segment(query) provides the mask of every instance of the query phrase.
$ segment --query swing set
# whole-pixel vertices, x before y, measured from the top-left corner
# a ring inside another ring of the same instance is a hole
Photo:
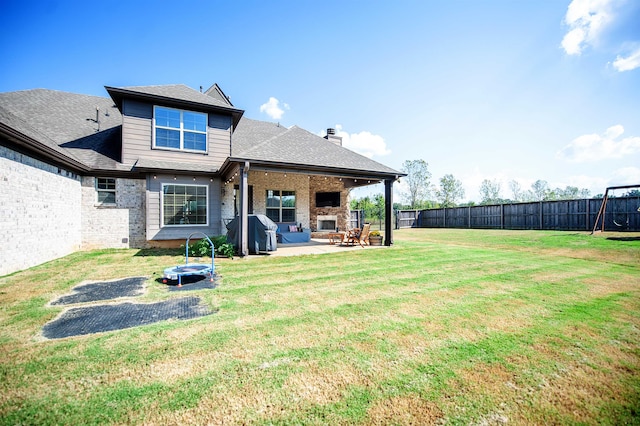
[[[640,185],[628,185],[624,186],[617,186],[607,187],[603,199],[602,203],[597,215],[592,232],[592,235],[599,231],[604,233],[605,227],[605,216],[607,205],[609,198],[609,190],[614,191],[620,189],[625,189],[640,188]],[[625,212],[617,211],[612,212],[613,216],[613,222],[618,228],[625,229],[629,227],[630,219],[629,210],[625,208]],[[636,211],[640,213],[640,204]],[[598,224],[600,221],[600,228],[598,231]]]

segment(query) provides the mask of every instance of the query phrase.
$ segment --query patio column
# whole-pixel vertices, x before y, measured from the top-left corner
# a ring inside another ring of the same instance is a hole
[[[393,244],[392,225],[393,213],[392,215],[393,207],[393,186],[394,180],[386,179],[384,183],[385,189],[385,228],[384,233],[385,237],[384,246],[390,246]]]
[[[240,192],[239,215],[239,222],[240,228],[238,234],[239,241],[238,244],[240,256],[246,256],[249,254],[248,249],[248,173],[250,166],[249,162],[240,163],[240,179],[239,188]]]

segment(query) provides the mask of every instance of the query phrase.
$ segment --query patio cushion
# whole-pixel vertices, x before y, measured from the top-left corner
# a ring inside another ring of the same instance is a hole
[[[291,243],[305,243],[310,241],[311,237],[311,230],[303,228],[302,231],[298,231],[297,225],[293,223],[275,223],[278,225],[277,234],[277,239],[278,243],[286,244]],[[296,229],[293,231],[291,230]]]

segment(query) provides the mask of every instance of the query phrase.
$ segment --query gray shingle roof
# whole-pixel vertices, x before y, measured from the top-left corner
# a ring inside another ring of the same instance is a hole
[[[128,171],[120,162],[122,115],[112,99],[43,89],[0,93],[0,122],[9,127],[61,154],[94,170]],[[370,172],[379,175],[397,175],[399,172],[296,126],[287,128],[274,123],[241,118],[242,111],[234,109],[220,99],[206,95],[182,85],[166,86],[149,86],[114,89],[118,96],[131,92],[154,96],[169,97],[191,103],[198,103],[232,110],[239,121],[232,138],[232,159],[301,167],[320,168],[336,172],[344,171],[362,173]],[[157,169],[214,172],[211,168],[178,163],[159,163],[141,159],[137,165],[137,169]],[[98,107],[99,123],[95,120]]]
[[[167,161],[163,161],[140,158],[135,164],[133,168],[139,170],[145,171],[148,170],[152,170],[160,172],[164,171],[177,172],[185,171],[190,172],[213,173],[217,172],[218,168],[217,166],[203,164],[201,163],[190,163]]]
[[[191,103],[226,108],[230,108],[229,104],[215,97],[207,95],[182,84],[175,85],[136,86],[122,87],[121,90],[124,90],[142,95],[148,95],[165,98],[172,101],[177,100]],[[108,90],[114,88],[106,88]]]
[[[0,93],[0,107],[5,111],[0,120],[24,135],[50,147],[59,152],[92,168],[112,170],[122,169],[117,161],[120,156],[121,146],[119,134],[117,130],[121,128],[122,116],[111,100],[104,97],[91,96],[44,89],[35,89],[23,91]],[[96,108],[98,109],[99,124],[96,120]]]
[[[243,117],[233,135],[232,156],[234,158],[252,161],[283,163],[305,166],[320,166],[332,169],[362,172],[372,172],[378,174],[395,175],[402,174],[393,169],[296,126],[289,128],[282,127],[277,124],[248,119]]]

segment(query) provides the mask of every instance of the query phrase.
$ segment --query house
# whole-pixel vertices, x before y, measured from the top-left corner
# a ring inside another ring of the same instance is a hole
[[[404,174],[343,147],[340,139],[330,128],[325,138],[295,126],[288,128],[272,123],[244,118],[244,111],[235,107],[216,84],[204,92],[180,85],[125,87],[105,87],[109,97],[99,97],[42,89],[0,93],[0,233],[2,237],[0,276],[84,249],[161,247],[183,242],[194,231],[216,236],[226,232],[225,224],[237,215],[246,229],[248,213],[266,214],[276,222],[296,224],[315,233],[349,226],[349,188],[385,182],[386,216],[391,218],[392,184]],[[247,254],[246,231],[240,231],[240,254]],[[387,244],[391,244],[391,220],[387,220]]]

